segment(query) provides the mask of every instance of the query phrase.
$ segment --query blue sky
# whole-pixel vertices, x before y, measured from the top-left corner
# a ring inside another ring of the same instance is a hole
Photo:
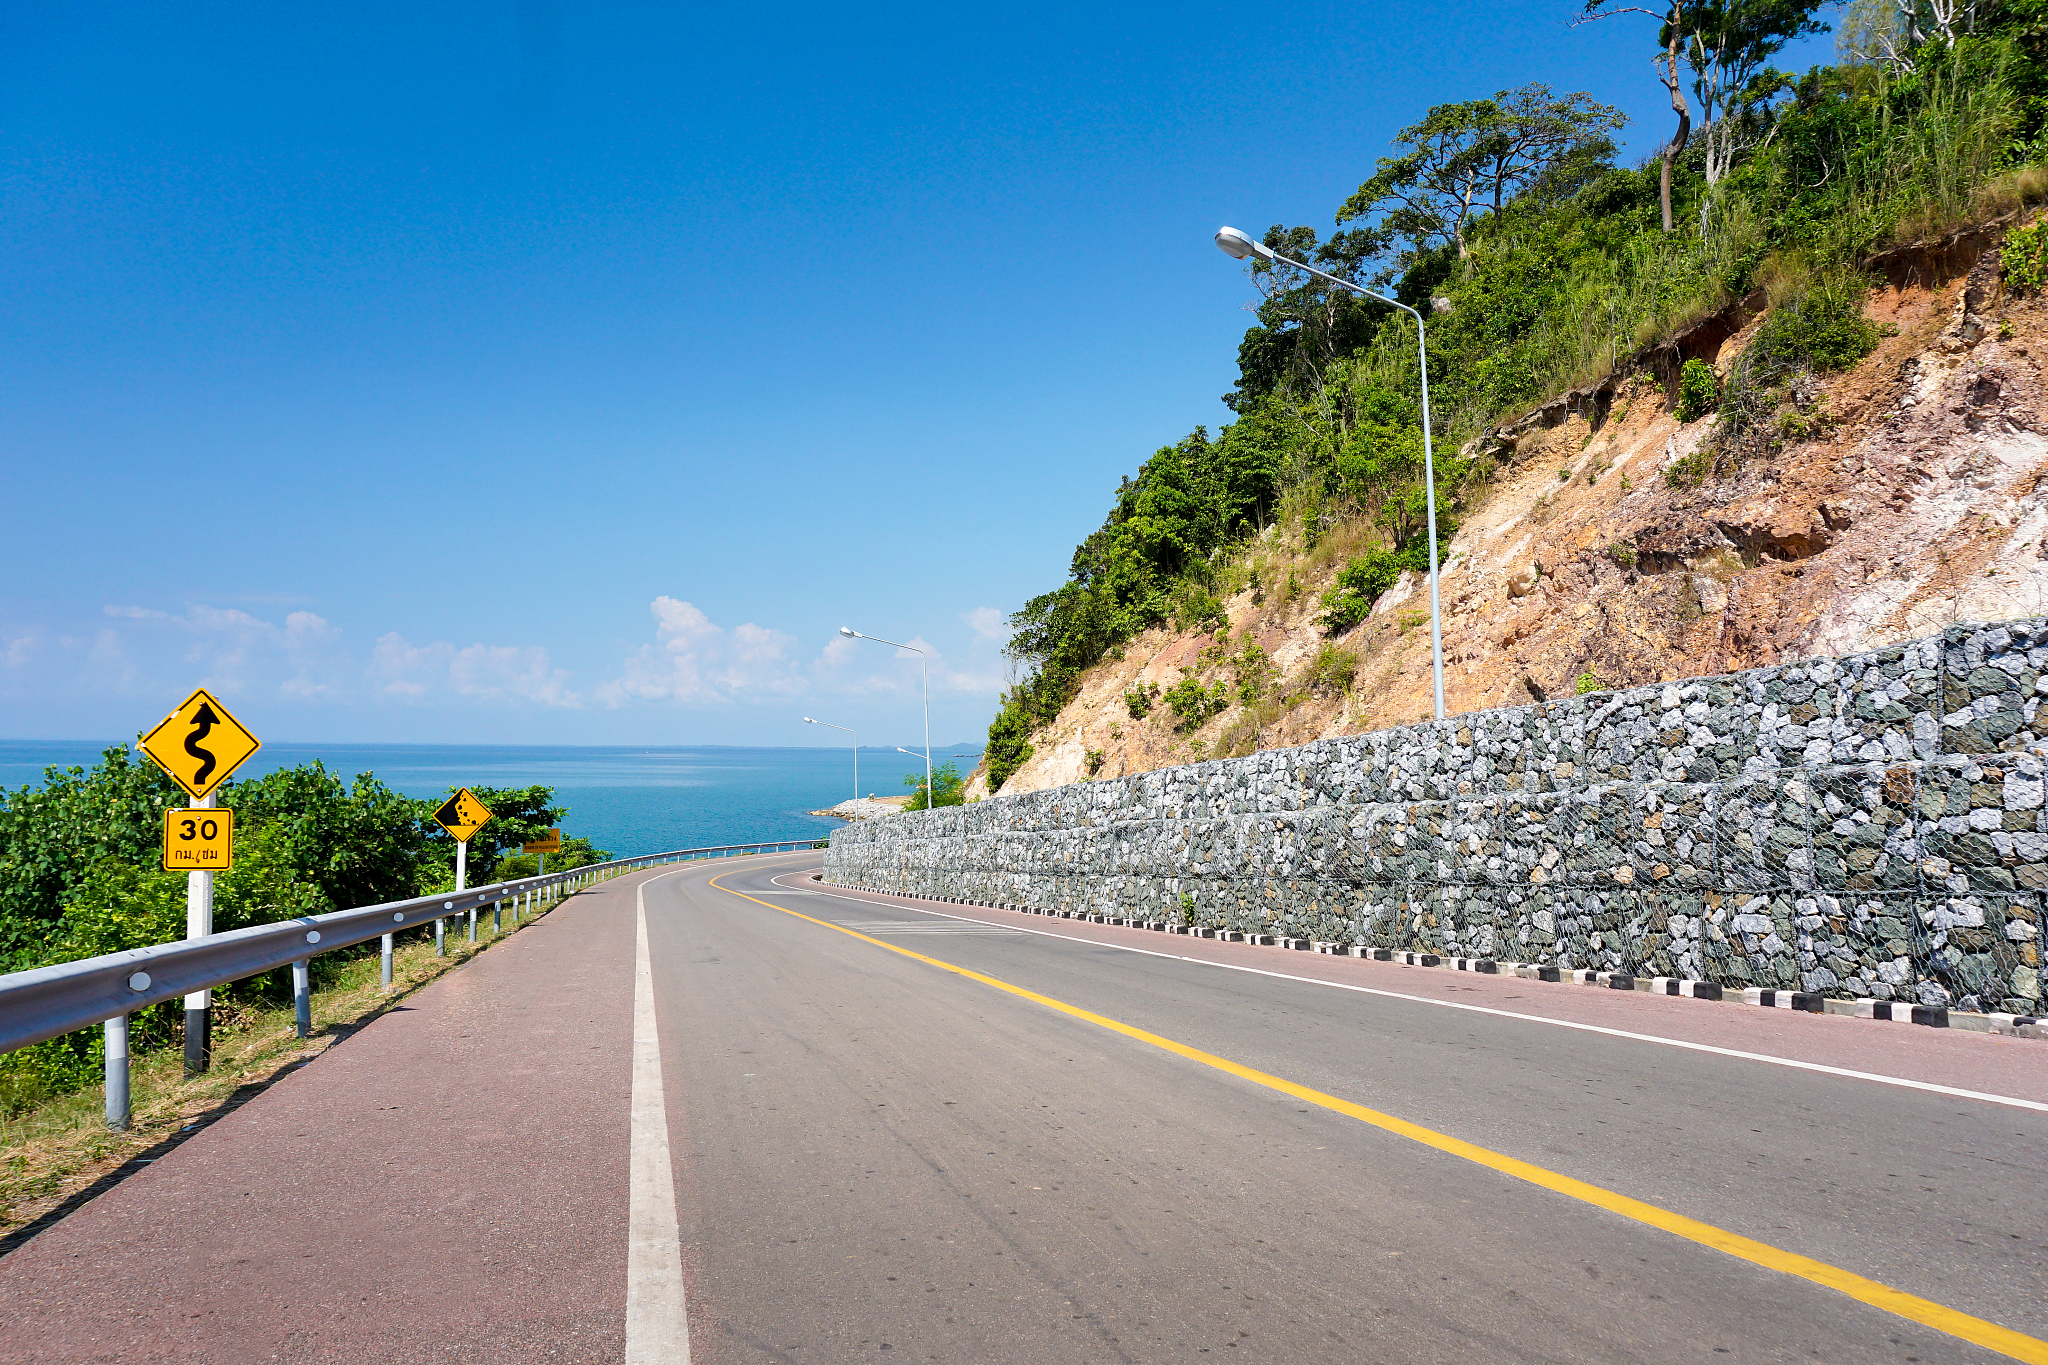
[[[1098,524],[1120,475],[1198,424],[1221,425],[1251,287],[1209,240],[1217,224],[1329,223],[1397,130],[1430,105],[1541,79],[1624,107],[1632,155],[1653,149],[1670,119],[1648,65],[1653,24],[1637,15],[1570,30],[1573,4],[1296,6],[1274,14],[1223,4],[853,7],[423,2],[309,6],[201,3],[16,7],[0,15],[0,444],[5,455],[11,568],[0,604],[0,734],[24,738],[127,736],[204,683],[267,739],[407,742],[818,743],[805,713],[857,727],[866,743],[919,736],[917,660],[835,635],[839,624],[930,647],[934,739],[979,736],[1004,681],[1001,616],[1062,579],[1073,544]],[[1784,64],[1825,59],[1822,38]]]

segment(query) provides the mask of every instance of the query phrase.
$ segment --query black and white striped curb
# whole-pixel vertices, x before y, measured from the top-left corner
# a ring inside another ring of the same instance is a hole
[[[1665,976],[1637,977],[1628,973],[1415,952],[1163,921],[1120,918],[1082,911],[996,905],[960,897],[925,897],[912,899],[1121,926],[1227,942],[1239,942],[1416,967],[1445,969],[1709,1001],[1735,1001],[1759,1007],[2048,1039],[2048,1019],[2002,1013],[1952,1013],[1943,1007],[1873,999],[1832,999],[1808,992],[1752,987],[1731,991],[1714,982]]]

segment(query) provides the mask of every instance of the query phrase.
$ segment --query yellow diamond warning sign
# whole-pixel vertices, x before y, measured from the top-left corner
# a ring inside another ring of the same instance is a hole
[[[200,688],[140,741],[142,750],[195,799],[204,798],[260,747],[260,742],[217,700]]]
[[[166,810],[162,865],[165,871],[224,871],[232,868],[233,814],[227,807]]]
[[[434,812],[434,819],[458,842],[466,842],[487,822],[492,818],[492,814],[468,788],[462,788]]]

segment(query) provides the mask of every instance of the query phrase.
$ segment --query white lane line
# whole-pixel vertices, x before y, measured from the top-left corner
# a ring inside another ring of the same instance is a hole
[[[625,1365],[689,1365],[690,1353],[680,1240],[648,942],[643,881],[638,888],[630,1138],[629,1244]]]
[[[1016,933],[1041,936],[1160,958],[1382,997],[1514,1019],[1739,1059],[2047,1113],[2048,1103],[1867,1072],[1572,1021],[1298,975],[1156,951],[1030,928],[996,925]],[[815,890],[812,893],[871,906],[879,905],[978,924],[990,923],[934,910]]]

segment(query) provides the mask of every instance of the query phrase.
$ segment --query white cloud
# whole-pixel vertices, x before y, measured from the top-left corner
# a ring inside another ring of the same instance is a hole
[[[1011,633],[1001,612],[992,607],[979,606],[961,614],[961,618],[980,638],[1000,644],[1007,642]]]
[[[558,708],[581,707],[582,699],[567,685],[568,673],[554,667],[546,650],[535,646],[491,646],[478,643],[459,648],[445,641],[415,646],[395,631],[377,639],[370,670],[373,687],[385,695],[409,699],[448,695],[483,701],[525,701]]]
[[[108,605],[103,607],[103,613],[109,617],[133,619],[168,619],[169,613],[159,610],[129,605]]]
[[[656,621],[656,643],[643,646],[624,660],[621,675],[597,689],[596,698],[615,708],[630,701],[667,700],[684,704],[726,705],[749,695],[789,696],[803,691],[807,683],[788,661],[795,637],[752,623],[744,623],[727,632],[691,603],[664,595],[653,600],[649,609]]]

